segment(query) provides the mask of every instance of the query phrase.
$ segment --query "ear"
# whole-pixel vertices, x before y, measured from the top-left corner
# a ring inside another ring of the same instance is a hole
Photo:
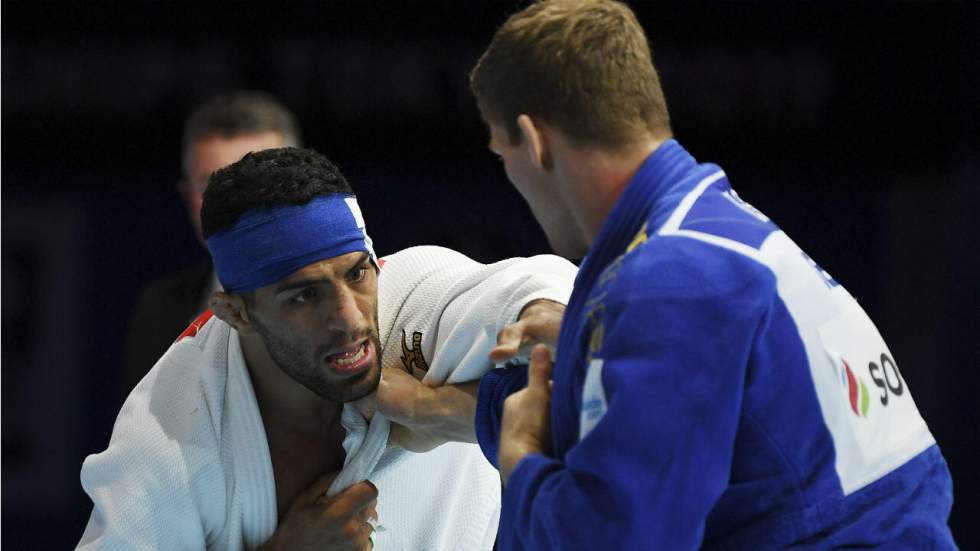
[[[242,297],[236,293],[228,293],[221,291],[217,291],[212,294],[209,300],[209,306],[213,312],[218,318],[232,326],[240,333],[246,335],[251,334],[254,330]]]
[[[538,124],[529,116],[525,114],[520,114],[516,120],[523,136],[523,145],[526,149],[528,155],[534,166],[543,171],[550,171],[552,167],[552,160],[549,141],[546,128]]]

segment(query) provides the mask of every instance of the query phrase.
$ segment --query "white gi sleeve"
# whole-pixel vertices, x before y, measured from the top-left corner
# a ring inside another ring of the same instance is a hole
[[[192,371],[180,365],[157,365],[155,373],[141,382],[126,401],[116,421],[108,449],[85,459],[81,472],[82,486],[93,502],[93,511],[77,548],[83,550],[107,550],[160,549],[177,550],[204,549],[223,515],[226,491],[220,462],[215,420],[204,393]]]
[[[432,246],[408,248],[386,258],[381,277],[397,291],[383,295],[384,300],[397,299],[386,306],[392,323],[384,349],[394,353],[401,347],[402,355],[395,358],[404,361],[409,348],[420,345],[427,370],[423,381],[433,386],[474,380],[493,367],[487,355],[496,344],[497,333],[506,325],[515,322],[523,307],[534,300],[545,299],[565,304],[569,299],[577,269],[568,261],[554,255],[541,255],[528,258],[513,258],[490,264],[482,264],[450,249]],[[402,340],[400,347],[392,339]],[[415,333],[420,333],[419,339],[413,339]],[[392,366],[388,357],[385,364]]]

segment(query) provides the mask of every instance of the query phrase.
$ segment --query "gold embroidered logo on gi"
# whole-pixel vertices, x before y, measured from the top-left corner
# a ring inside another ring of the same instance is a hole
[[[599,352],[602,347],[604,336],[604,323],[598,322],[593,329],[591,333],[589,350],[590,356]]]
[[[628,253],[646,241],[648,237],[647,232],[647,223],[645,222],[641,228],[635,236],[627,248],[625,253]]]
[[[405,368],[409,373],[413,373],[413,366],[426,373],[429,367],[424,357],[422,349],[422,333],[417,331],[412,334],[412,346],[410,349],[407,344],[407,335],[403,328],[402,353],[401,359]]]
[[[586,360],[590,361],[594,356],[600,352],[603,344],[605,327],[604,324],[604,305],[600,304],[586,314],[588,325],[590,329],[589,349]]]
[[[596,282],[595,287],[602,290],[596,293],[594,298],[590,299],[588,304],[590,305],[595,302],[603,299],[607,293],[609,289],[601,289],[613,281],[618,275],[618,273],[622,267],[624,255],[620,255],[602,271]]]

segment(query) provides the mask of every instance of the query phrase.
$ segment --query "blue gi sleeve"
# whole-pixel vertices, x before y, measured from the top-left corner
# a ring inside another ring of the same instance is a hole
[[[604,340],[594,360],[601,360],[601,384],[606,406],[604,414],[587,434],[565,453],[562,461],[534,453],[522,459],[513,471],[504,492],[499,538],[500,549],[697,549],[702,542],[706,518],[728,483],[748,358],[754,336],[765,323],[766,309],[760,298],[758,276],[739,282],[725,282],[726,289],[712,288],[709,281],[690,281],[688,286],[650,287],[648,277],[625,279],[604,302]],[[569,399],[571,394],[552,395],[553,412],[556,400]]]
[[[493,369],[482,376],[479,384],[478,391],[475,421],[475,428],[478,442],[485,456],[494,467],[499,469],[498,458],[500,427],[504,401],[509,395],[526,387],[527,383],[527,364],[503,368]]]

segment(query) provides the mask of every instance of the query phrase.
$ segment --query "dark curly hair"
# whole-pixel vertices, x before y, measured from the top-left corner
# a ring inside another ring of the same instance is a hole
[[[243,214],[258,209],[268,209],[279,206],[307,204],[316,197],[339,193],[353,193],[352,188],[336,166],[324,156],[311,149],[288,147],[249,153],[239,161],[213,173],[204,192],[201,216],[203,234],[206,238],[224,229],[234,226]]]

